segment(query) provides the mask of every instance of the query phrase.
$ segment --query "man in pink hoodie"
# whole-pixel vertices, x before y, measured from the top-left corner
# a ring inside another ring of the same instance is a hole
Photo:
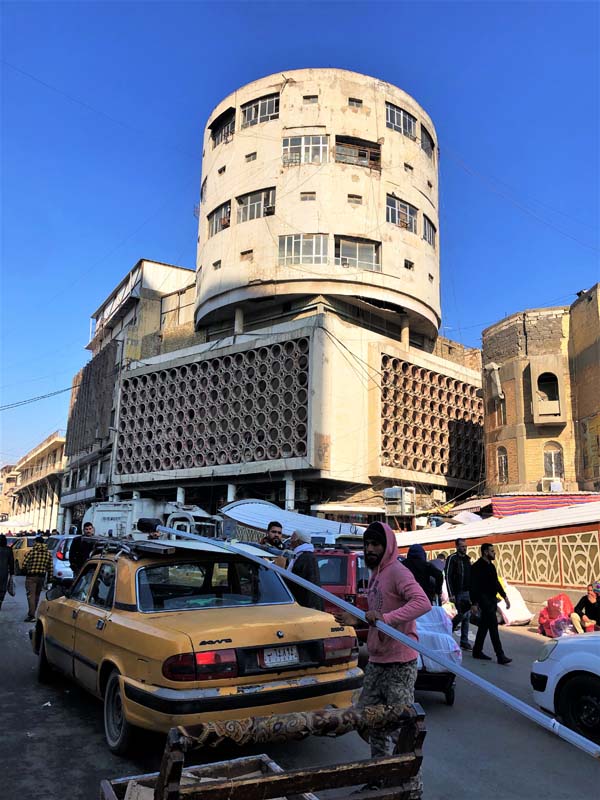
[[[409,570],[399,562],[396,538],[388,525],[375,521],[369,525],[364,534],[364,546],[365,562],[371,572],[368,587],[368,610],[366,614],[367,621],[371,627],[378,619],[417,641],[415,620],[431,609],[431,603]],[[409,705],[414,703],[414,690],[417,674],[417,652],[411,648],[370,627],[367,642],[369,660],[365,670],[363,688],[358,703],[359,707],[378,705]],[[372,758],[390,756],[392,749],[389,735],[373,731],[370,736]],[[352,625],[357,621],[349,614],[341,613],[335,616],[340,624]],[[417,797],[421,786],[420,775],[413,786]],[[374,784],[365,788],[377,788]]]

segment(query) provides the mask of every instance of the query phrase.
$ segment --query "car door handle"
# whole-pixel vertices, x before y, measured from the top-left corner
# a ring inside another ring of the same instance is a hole
[[[96,625],[96,629],[101,630],[103,630],[105,626],[105,621],[101,619],[97,621]]]
[[[74,619],[78,616],[79,610],[80,609],[73,609],[72,612],[72,618]]]

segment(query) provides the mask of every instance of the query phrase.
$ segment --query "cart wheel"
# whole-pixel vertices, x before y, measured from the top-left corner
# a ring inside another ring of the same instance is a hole
[[[455,701],[455,690],[454,685],[445,691],[445,701],[448,706],[453,706]]]

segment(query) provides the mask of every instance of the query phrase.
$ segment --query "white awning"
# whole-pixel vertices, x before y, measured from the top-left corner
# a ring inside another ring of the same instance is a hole
[[[249,499],[228,504],[219,510],[222,514],[242,525],[265,532],[270,521],[277,521],[281,523],[283,531],[285,537],[291,536],[294,530],[298,529],[307,531],[316,536],[325,536],[327,541],[333,542],[337,536],[355,534],[362,535],[364,527],[349,523],[342,523],[283,510],[279,507],[269,502],[261,500]]]

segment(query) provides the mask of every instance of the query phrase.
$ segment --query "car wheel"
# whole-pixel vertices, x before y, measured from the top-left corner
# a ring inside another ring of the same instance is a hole
[[[448,706],[453,706],[455,701],[455,690],[454,686],[453,686],[446,690],[445,695],[445,701]]]
[[[45,644],[45,638],[42,631],[40,634],[40,640],[38,652],[37,671],[37,678],[40,683],[48,683],[52,677],[52,668],[47,658]]]
[[[600,744],[600,679],[593,676],[579,675],[570,679],[561,689],[557,705],[557,709],[565,724],[577,732],[595,742]]]
[[[121,755],[126,754],[131,745],[134,729],[132,725],[127,722],[125,715],[119,674],[115,669],[110,675],[106,687],[104,697],[104,719],[105,737],[109,748],[113,753]]]

